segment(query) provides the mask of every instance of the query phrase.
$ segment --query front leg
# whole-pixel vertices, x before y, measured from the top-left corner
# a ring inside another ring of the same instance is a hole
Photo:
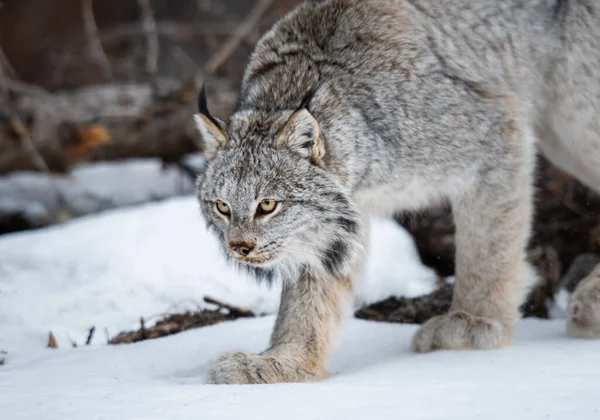
[[[325,364],[327,356],[332,350],[336,333],[346,310],[352,299],[352,280],[348,277],[323,274],[313,274],[304,270],[298,281],[286,283],[283,288],[282,299],[274,331],[272,335],[270,348],[258,355],[241,352],[229,353],[222,356],[208,374],[208,382],[218,384],[250,384],[263,383],[306,382],[324,379],[327,375]]]
[[[600,264],[598,264],[590,274],[583,280],[579,283],[571,297],[568,310],[567,334],[572,337],[579,338],[600,338]]]
[[[482,173],[471,189],[452,202],[456,226],[456,250],[457,282],[449,314],[432,318],[422,326],[413,339],[412,347],[415,352],[427,352],[440,349],[490,349],[503,347],[511,340],[513,327],[519,317],[518,310],[520,292],[527,270],[525,259],[525,249],[531,225],[533,152],[529,150],[526,143],[518,143],[519,138],[503,138],[505,146],[509,149],[504,157],[494,162],[494,168]]]

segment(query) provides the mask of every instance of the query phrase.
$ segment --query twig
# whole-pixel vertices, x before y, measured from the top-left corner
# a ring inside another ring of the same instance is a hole
[[[0,47],[0,88],[4,92],[8,92],[9,88],[8,87],[8,80],[10,76],[14,76],[15,71],[12,67],[1,46]]]
[[[8,122],[9,129],[18,137],[21,142],[23,147],[31,159],[32,162],[38,170],[49,173],[50,171],[49,167],[42,156],[36,148],[29,131],[18,117],[13,116]]]
[[[275,0],[258,0],[256,4],[242,23],[231,37],[227,41],[209,60],[205,67],[205,74],[213,74],[227,61],[257,24]]]
[[[93,10],[93,0],[84,0],[82,6],[82,15],[89,49],[93,57],[101,67],[104,76],[108,78],[111,74],[111,70],[110,65],[102,46],[99,37]]]
[[[54,348],[54,349],[58,348],[58,347],[55,336],[54,336],[52,332],[50,330],[48,338],[48,342],[47,347],[50,348]]]
[[[11,64],[10,61],[4,52],[0,45],[0,90],[5,93],[12,92],[34,96],[48,94],[43,88],[16,80],[18,77],[17,72]]]
[[[192,165],[186,162],[182,159],[172,159],[166,160],[168,159],[163,158],[163,167],[168,167],[166,166],[172,165],[176,167],[184,174],[194,183],[198,177],[203,171],[196,168]]]
[[[17,74],[16,75],[16,71],[14,68],[11,64],[4,52],[4,51],[0,45],[0,67],[2,67],[6,73],[5,76],[8,77],[16,78]]]
[[[0,89],[3,93],[7,93],[8,91],[7,82],[7,78],[3,69],[4,67],[2,58],[3,54],[0,46]]]
[[[138,0],[138,5],[141,10],[143,28],[146,39],[147,46],[146,65],[146,70],[149,75],[154,76],[156,73],[158,68],[159,52],[159,41],[156,22],[150,0]]]
[[[35,146],[32,139],[31,139],[30,135],[26,135],[25,137],[21,139],[24,147],[27,152],[30,156],[34,164],[38,170],[48,173],[50,172],[50,170],[44,159]]]
[[[194,61],[183,49],[183,48],[178,45],[174,45],[171,49],[171,54],[175,59],[181,67],[193,73],[197,70],[198,67]]]
[[[141,316],[140,321],[141,326],[140,331],[142,339],[146,339],[147,337],[147,331],[145,325],[145,321],[143,317],[142,318]]]
[[[156,23],[156,31],[157,35],[171,38],[177,40],[184,41],[197,36],[216,35],[223,36],[230,35],[237,27],[237,25],[225,24],[214,25],[208,24],[202,24],[201,26],[196,23],[189,24],[178,22],[163,21]],[[146,34],[145,28],[137,24],[122,24],[112,29],[108,30],[101,34],[100,38],[103,43],[107,43],[116,42],[126,38],[141,36]]]
[[[4,87],[7,92],[8,91],[19,94],[33,96],[42,96],[49,95],[49,92],[41,87],[8,78],[6,77]],[[1,79],[0,83],[2,83]]]
[[[207,303],[216,305],[220,308],[228,310],[231,314],[240,317],[254,317],[255,315],[253,312],[245,308],[235,307],[227,304],[206,295],[203,300]]]
[[[90,328],[86,341],[85,345],[87,346],[91,344],[95,331],[95,326],[94,326]]]

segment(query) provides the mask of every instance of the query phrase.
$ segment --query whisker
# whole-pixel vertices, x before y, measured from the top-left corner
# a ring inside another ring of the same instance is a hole
[[[296,252],[300,253],[304,255],[313,255],[326,260],[331,262],[331,258],[326,255],[326,254],[319,250],[314,248],[304,248],[296,246],[288,246],[284,248],[286,249],[286,251]]]

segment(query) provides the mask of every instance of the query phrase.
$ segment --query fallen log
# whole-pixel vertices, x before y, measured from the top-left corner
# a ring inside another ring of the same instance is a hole
[[[174,161],[182,156],[199,150],[199,140],[193,124],[197,82],[193,80],[182,81],[162,80],[154,88],[147,84],[134,83],[91,86],[68,92],[5,95],[0,98],[0,174],[21,170],[32,170],[65,173],[74,163],[102,160],[112,160],[141,157],[158,157],[166,161]],[[235,95],[228,82],[212,83],[211,107],[218,116],[225,117],[234,107]]]

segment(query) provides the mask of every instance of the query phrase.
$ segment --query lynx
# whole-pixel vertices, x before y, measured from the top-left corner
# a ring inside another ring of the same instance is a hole
[[[336,342],[336,333],[352,299],[353,285],[363,266],[370,214],[387,215],[446,202],[451,203],[457,229],[456,286],[450,313],[425,322],[415,335],[411,346],[416,353],[444,349],[495,349],[509,344],[518,315],[518,299],[527,269],[524,256],[532,219],[532,178],[537,150],[595,190],[600,191],[600,0],[330,0],[303,3],[281,20],[257,43],[244,75],[238,107],[225,123],[208,112],[205,90],[201,91],[196,121],[209,165],[198,181],[198,199],[208,225],[233,263],[254,272],[260,279],[283,281],[282,300],[269,348],[258,355],[241,352],[224,354],[207,375],[210,383],[268,383],[313,381],[327,377],[326,361]],[[573,295],[569,331],[573,336],[600,336],[600,276],[594,275],[585,282],[586,293]]]

